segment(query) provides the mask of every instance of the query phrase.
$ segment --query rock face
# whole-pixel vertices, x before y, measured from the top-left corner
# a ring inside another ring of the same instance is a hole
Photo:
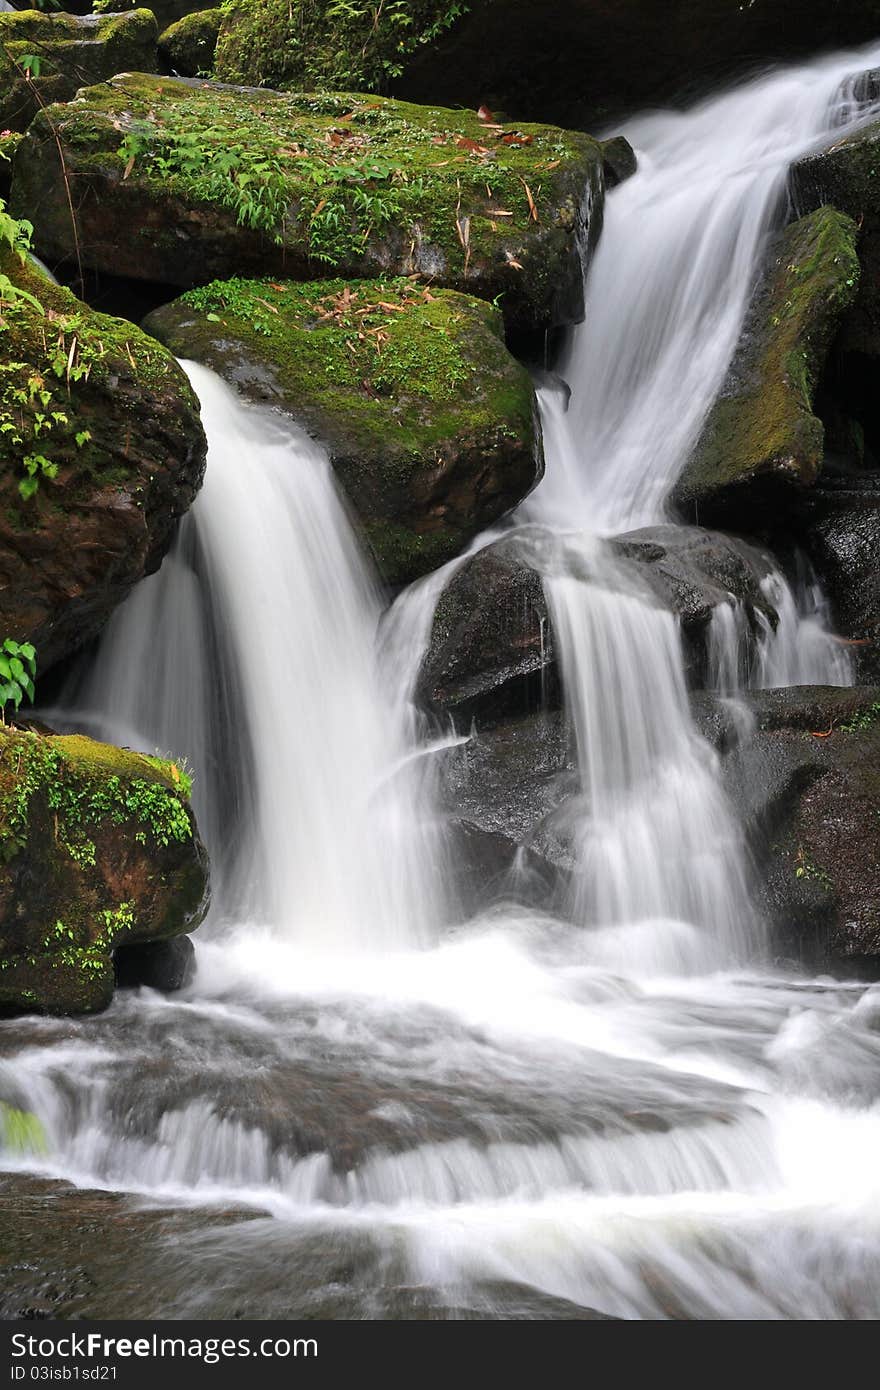
[[[747,699],[757,724],[754,737],[724,759],[722,766],[729,789],[749,831],[760,882],[765,886],[765,910],[786,948],[809,959],[874,970],[880,961],[880,688],[843,689],[799,688],[757,693]]]
[[[822,466],[824,431],[813,411],[813,393],[838,324],[858,291],[859,265],[855,249],[856,227],[850,218],[827,207],[788,227],[774,247],[764,279],[755,296],[727,382],[711,412],[699,444],[676,486],[673,499],[691,516],[696,503],[700,519],[748,518],[759,498],[775,499],[814,484]]]
[[[253,399],[273,404],[292,416],[327,446],[335,470],[385,579],[394,584],[411,580],[459,554],[472,537],[520,500],[540,477],[541,459],[531,378],[506,350],[500,312],[480,300],[445,291],[429,291],[410,281],[286,283],[236,280],[201,288],[150,315],[144,325],[178,355],[208,363]]]
[[[53,130],[60,136],[76,209],[82,262],[90,269],[187,288],[240,273],[310,280],[332,268],[345,278],[417,273],[442,286],[501,301],[508,324],[528,330],[577,320],[583,311],[580,245],[599,228],[603,183],[601,149],[589,136],[541,125],[498,131],[471,113],[427,108],[349,95],[286,95],[134,75],[86,91],[72,104],[36,118],[17,151],[10,208],[35,223],[35,250],[52,265],[71,260],[74,248],[68,202]]]
[[[840,630],[857,645],[853,648],[860,682],[880,685],[880,565],[877,560],[880,549],[880,472],[849,468],[836,471],[826,466],[818,487],[803,499],[798,509],[798,533],[802,544],[809,553],[832,603]]]
[[[186,77],[194,77],[210,73],[213,66],[215,50],[222,14],[221,8],[198,10],[173,23],[159,37],[159,59],[170,72]]]
[[[0,341],[6,362],[0,377],[0,626],[2,634],[35,644],[41,672],[93,636],[138,580],[157,567],[171,539],[175,521],[191,504],[203,476],[206,448],[195,397],[184,374],[168,352],[129,323],[94,312],[31,266],[4,252],[0,269],[28,297],[4,303]]]
[[[113,954],[117,946],[168,939],[197,927],[206,912],[208,897],[207,859],[188,805],[189,781],[174,764],[104,745],[79,736],[46,736],[3,726],[0,735],[0,1011],[74,1014],[101,1010],[111,1001],[114,983]]]
[[[521,119],[543,118],[587,128],[622,112],[681,102],[761,63],[874,40],[880,29],[880,5],[874,0],[763,0],[747,4],[740,0],[542,0],[471,0],[467,6],[436,6],[442,12],[461,11],[453,25],[403,59],[403,73],[392,82],[392,90],[411,101],[442,101],[470,106],[484,101]],[[256,12],[262,0],[239,0]],[[292,18],[306,5],[293,3]]]
[[[842,345],[848,350],[880,356],[880,187],[880,120],[842,139],[837,139],[829,150],[812,155],[794,166],[791,177],[793,199],[805,212],[828,204],[848,214],[860,224],[859,255],[862,271],[858,295],[843,324]]]
[[[767,555],[745,541],[700,529],[661,526],[630,533],[607,543],[604,559],[617,561],[612,573],[605,562],[594,574],[581,556],[568,556],[563,545],[539,528],[524,528],[478,552],[456,572],[438,601],[430,641],[419,677],[418,698],[425,707],[465,728],[472,718],[491,722],[559,703],[560,688],[551,615],[545,596],[542,575],[571,572],[586,583],[614,584],[676,614],[681,626],[689,680],[698,687],[706,678],[706,632],[714,609],[734,598],[741,604],[756,637],[763,618],[775,627],[777,615],[760,585],[773,568]]]
[[[158,29],[153,14],[145,8],[122,14],[94,15],[78,18],[70,14],[44,14],[32,9],[21,12],[0,13],[0,129],[23,131],[43,105],[70,100],[79,88],[101,82],[121,72],[133,70],[149,72],[156,71]],[[31,54],[39,58],[39,70],[29,79],[20,62]]]

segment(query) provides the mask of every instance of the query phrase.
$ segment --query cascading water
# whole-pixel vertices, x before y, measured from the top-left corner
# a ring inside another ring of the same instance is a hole
[[[437,928],[434,907],[442,897],[442,848],[423,809],[424,763],[411,760],[410,706],[380,681],[374,646],[381,609],[377,586],[360,555],[323,451],[303,434],[238,401],[235,393],[204,367],[187,363],[211,443],[206,483],[166,565],[142,585],[111,623],[97,661],[68,703],[68,717],[105,737],[184,752],[196,771],[196,807],[214,859],[220,864],[218,915],[267,923],[291,942],[335,951],[425,944]]]
[[[878,989],[719,967],[754,942],[737,827],[719,791],[712,756],[689,722],[676,625],[619,571],[603,538],[657,518],[732,355],[765,234],[782,201],[786,163],[856,109],[837,95],[848,73],[878,64],[875,53],[766,77],[689,113],[649,117],[631,128],[643,172],[613,194],[588,289],[589,316],[565,359],[572,405],[544,394],[548,473],[525,515],[563,534],[546,582],[582,771],[573,913],[589,930],[509,905],[441,936],[429,755],[420,748],[406,698],[443,578],[433,577],[402,598],[383,634],[384,663],[373,663],[379,607],[320,454],[195,369],[212,444],[207,483],[173,557],[116,622],[70,717],[189,756],[201,781],[201,814],[219,859],[228,932],[201,934],[196,982],[183,995],[122,994],[100,1019],[0,1024],[0,1098],[38,1113],[47,1151],[3,1155],[3,1166],[152,1198],[175,1210],[175,1244],[143,1238],[125,1252],[127,1316],[399,1316],[437,1308],[509,1316],[816,1318],[876,1317],[880,1261],[880,1034]],[[185,1224],[186,1209],[213,1204],[204,1229]]]

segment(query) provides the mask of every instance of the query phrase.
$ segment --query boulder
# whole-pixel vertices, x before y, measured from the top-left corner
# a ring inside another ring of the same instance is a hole
[[[877,558],[880,547],[880,474],[877,470],[826,467],[818,486],[803,498],[796,515],[800,543],[807,550],[833,606],[839,630],[852,642],[860,682],[880,685],[880,565]]]
[[[182,935],[172,939],[120,946],[115,953],[115,973],[117,986],[122,988],[147,987],[164,993],[178,991],[190,983],[195,971],[195,953],[191,938]]]
[[[35,644],[41,672],[94,636],[137,581],[157,567],[171,540],[176,520],[189,508],[203,477],[206,447],[195,396],[186,377],[169,352],[130,323],[94,312],[28,262],[23,266],[12,252],[0,254],[0,270],[16,288],[5,295],[0,325],[4,361],[0,375],[0,634]]]
[[[185,16],[169,26],[159,37],[159,59],[170,72],[186,77],[195,77],[210,73],[213,67],[215,50],[222,14],[220,7],[197,11]]]
[[[271,86],[330,88],[348,71],[371,90],[391,90],[407,99],[473,107],[483,102],[523,119],[550,119],[585,129],[620,112],[685,100],[761,63],[873,40],[880,31],[880,6],[876,0],[765,0],[745,5],[742,0],[541,0],[409,0],[404,27],[394,6],[340,5],[324,0],[234,0],[226,6],[221,49],[228,79]]]
[[[880,187],[880,124],[878,120],[842,138],[837,135],[829,149],[817,152],[799,161],[791,171],[792,197],[797,207],[806,212],[825,206],[833,206],[856,220],[860,227],[859,254],[861,273],[857,298],[843,320],[840,346],[848,351],[865,353],[873,357],[880,355]]]
[[[707,629],[715,608],[734,599],[741,604],[754,641],[768,623],[775,626],[778,617],[761,585],[774,567],[770,557],[746,541],[697,528],[660,526],[629,533],[607,543],[599,569],[575,549],[569,552],[554,536],[536,527],[523,528],[484,548],[457,569],[437,603],[429,644],[420,671],[416,695],[421,704],[443,718],[453,716],[462,729],[475,717],[489,722],[559,703],[560,687],[551,615],[544,594],[543,575],[571,573],[587,584],[616,585],[674,613],[681,624],[689,681],[698,687],[706,680]]]
[[[30,10],[0,13],[0,129],[23,131],[43,105],[70,100],[80,87],[92,85],[126,71],[156,72],[158,27],[153,14],[145,8],[122,14],[75,16],[67,13],[51,14]],[[21,67],[22,60],[34,55],[38,60],[38,68],[30,68],[30,73]]]
[[[831,964],[848,970],[875,971],[880,963],[880,689],[868,687],[849,689],[801,687],[787,690],[756,692],[745,698],[756,725],[754,736],[737,746],[721,761],[726,786],[748,830],[765,912],[775,930],[777,944],[814,964]]]
[[[603,185],[601,149],[589,136],[543,125],[499,130],[470,112],[433,109],[347,94],[289,95],[136,74],[84,92],[69,106],[52,108],[33,122],[16,155],[11,208],[35,223],[35,249],[53,266],[73,259],[74,245],[67,191],[55,138],[60,140],[77,215],[80,257],[89,269],[186,288],[238,274],[311,280],[332,268],[345,279],[415,273],[443,286],[501,302],[508,325],[529,330],[577,320],[583,313],[581,251],[585,238],[599,230]]]
[[[122,945],[167,940],[199,926],[208,905],[208,862],[189,807],[190,780],[174,763],[101,744],[81,736],[53,736],[0,725],[0,1012],[89,1013],[107,1007],[114,990],[113,952]]]
[[[787,228],[773,246],[764,275],[754,297],[732,366],[698,443],[674,490],[674,501],[690,516],[697,510],[700,520],[737,524],[759,516],[764,502],[787,501],[799,490],[815,484],[823,462],[824,427],[813,412],[813,394],[839,322],[857,294],[859,266],[855,248],[856,228],[851,218],[825,207]]]
[[[482,301],[453,292],[428,290],[407,279],[382,281],[293,283],[229,281],[200,288],[150,315],[144,325],[180,356],[205,362],[254,399],[270,403],[292,416],[323,442],[385,580],[405,583],[458,555],[471,538],[515,504],[532,488],[542,469],[531,379],[505,348],[500,311]]]

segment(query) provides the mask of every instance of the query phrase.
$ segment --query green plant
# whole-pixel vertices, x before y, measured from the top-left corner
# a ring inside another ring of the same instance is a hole
[[[28,642],[20,643],[7,637],[0,646],[0,703],[4,717],[7,704],[14,703],[17,712],[25,695],[32,701],[34,697],[34,678],[36,674],[36,656],[34,646]]]
[[[850,733],[860,732],[867,729],[880,719],[880,703],[874,703],[868,708],[857,713],[847,722],[839,726],[839,732]]]

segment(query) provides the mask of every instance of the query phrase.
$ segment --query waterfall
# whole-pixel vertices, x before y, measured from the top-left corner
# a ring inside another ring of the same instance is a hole
[[[431,761],[411,759],[413,709],[392,682],[382,681],[374,652],[381,607],[377,586],[360,551],[323,450],[291,424],[247,404],[205,367],[184,364],[199,397],[210,448],[205,483],[162,570],[142,584],[112,620],[95,664],[68,704],[67,720],[109,739],[186,754],[195,772],[196,809],[219,873],[219,916],[265,922],[290,942],[325,950],[384,948],[430,941],[440,916],[444,856],[424,789]]]

